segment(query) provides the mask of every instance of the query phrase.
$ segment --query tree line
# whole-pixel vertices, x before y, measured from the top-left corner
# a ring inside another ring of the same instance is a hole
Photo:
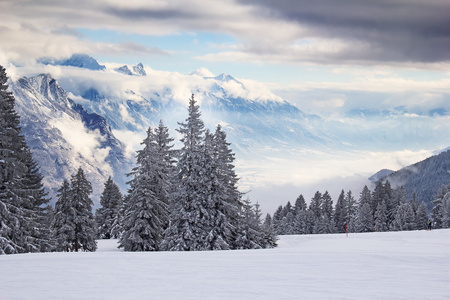
[[[372,192],[366,185],[356,200],[351,191],[346,192],[342,190],[334,206],[329,192],[322,193],[317,191],[312,198],[308,206],[303,195],[298,196],[293,206],[289,201],[285,206],[281,206],[273,213],[272,224],[276,234],[280,235],[299,234],[323,234],[353,232],[420,230],[427,229],[430,224],[434,228],[450,228],[450,186],[443,185],[434,195],[433,208],[431,216],[424,201],[419,202],[414,193],[412,201],[407,201],[406,192],[403,186],[392,188],[389,181],[378,181]]]
[[[128,193],[124,196],[115,182],[110,177],[106,182],[100,200],[101,207],[93,215],[92,187],[81,166],[69,181],[65,180],[58,191],[54,209],[50,204],[42,182],[43,178],[21,131],[19,116],[14,110],[15,100],[11,92],[7,91],[7,78],[5,69],[0,65],[0,254],[58,251],[96,251],[96,238],[119,238],[119,246],[126,251],[182,251],[275,248],[277,238],[269,226],[270,222],[261,219],[261,212],[258,204],[253,205],[249,199],[244,199],[237,186],[238,181],[233,164],[235,158],[222,128],[219,124],[214,133],[205,128],[199,107],[193,95],[189,100],[188,117],[177,130],[181,136],[182,149],[175,149],[167,127],[161,121],[156,128],[148,128],[146,137],[142,143],[143,148],[136,153],[136,165],[128,175],[130,179]]]

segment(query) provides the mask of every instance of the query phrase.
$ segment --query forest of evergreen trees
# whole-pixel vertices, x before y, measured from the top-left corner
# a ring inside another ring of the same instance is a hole
[[[148,128],[146,137],[136,155],[136,165],[129,174],[129,189],[125,196],[110,177],[105,183],[100,200],[101,207],[93,214],[92,187],[86,176],[85,171],[80,167],[70,180],[61,182],[54,209],[49,203],[49,199],[42,182],[43,178],[22,133],[19,116],[14,109],[15,100],[8,88],[6,70],[0,65],[0,254],[59,251],[96,251],[96,239],[119,239],[119,246],[126,251],[179,251],[253,249],[276,247],[277,234],[309,234],[332,233],[358,232],[425,229],[430,218],[435,228],[450,228],[450,186],[443,185],[434,195],[433,210],[430,216],[425,204],[416,200],[406,201],[406,192],[403,187],[393,189],[389,182],[379,182],[372,192],[366,185],[356,201],[351,191],[346,193],[342,191],[334,207],[330,194],[316,192],[309,205],[301,194],[293,206],[289,203],[278,208],[273,217],[268,213],[263,221],[259,204],[253,205],[237,188],[238,179],[234,169],[234,154],[220,125],[212,132],[205,128],[199,107],[193,96],[189,99],[188,117],[177,130],[181,137],[182,149],[174,149],[174,139],[169,136],[169,130],[161,121],[156,128]]]
[[[393,189],[388,181],[379,181],[372,192],[366,185],[356,200],[351,191],[346,192],[342,190],[334,206],[332,198],[327,191],[323,194],[317,190],[308,207],[303,195],[298,196],[293,206],[289,201],[285,206],[279,206],[272,216],[272,223],[275,233],[279,235],[300,234],[323,234],[353,232],[420,230],[426,229],[430,221],[433,228],[450,228],[450,186],[443,185],[434,195],[433,208],[431,216],[424,201],[418,202],[415,195],[411,201],[406,201],[406,190],[401,186]]]
[[[100,201],[101,207],[93,215],[92,187],[81,166],[69,181],[61,182],[54,209],[50,205],[42,181],[42,176],[22,133],[18,114],[14,111],[15,99],[8,90],[6,70],[0,65],[0,254],[58,251],[96,251],[96,239],[118,238],[120,247],[127,251],[184,251],[270,248],[276,246],[276,237],[269,225],[271,220],[262,220],[259,205],[252,205],[249,199],[244,200],[237,187],[238,179],[234,170],[234,155],[226,138],[226,134],[219,124],[214,133],[204,128],[200,110],[192,94],[189,102],[188,117],[178,130],[181,136],[182,148],[175,151],[168,129],[161,121],[158,127],[148,129],[142,150],[137,151],[136,167],[131,170],[128,193],[124,196],[111,178],[106,181]]]

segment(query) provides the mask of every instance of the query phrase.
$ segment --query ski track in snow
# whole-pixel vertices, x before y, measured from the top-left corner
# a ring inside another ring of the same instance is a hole
[[[99,240],[99,250],[94,253],[51,253],[8,255],[0,256],[0,300],[31,299],[37,300],[64,299],[106,299],[110,300],[123,299],[409,299],[450,299],[450,229],[445,230],[375,233],[322,235],[281,236],[278,248],[262,250],[185,252],[142,252],[138,253],[124,252],[118,249],[116,240]]]

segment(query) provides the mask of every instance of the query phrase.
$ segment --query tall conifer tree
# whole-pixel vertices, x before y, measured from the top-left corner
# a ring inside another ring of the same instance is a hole
[[[239,218],[239,213],[242,207],[242,203],[241,199],[242,195],[237,186],[239,179],[236,174],[234,163],[235,158],[230,146],[231,144],[227,142],[227,135],[222,129],[221,125],[219,123],[214,134],[214,145],[216,149],[215,158],[218,162],[216,171],[218,175],[217,178],[220,183],[221,191],[223,197],[222,202],[223,212],[226,217],[229,224],[230,235],[226,235],[226,242],[233,248],[235,247],[234,242],[238,237],[239,233],[238,231],[240,216]]]
[[[343,189],[340,194],[336,203],[335,209],[334,220],[335,226],[338,233],[345,233],[346,231],[347,219],[347,212],[345,202],[345,193]]]
[[[204,234],[203,229],[208,221],[204,217],[206,203],[204,183],[205,178],[204,167],[204,152],[203,143],[205,130],[203,121],[201,119],[200,109],[193,96],[189,99],[188,116],[185,123],[179,123],[180,127],[177,131],[182,135],[181,141],[184,145],[180,150],[176,173],[177,187],[173,194],[170,217],[170,223],[165,235],[163,243],[163,249],[168,250],[183,251],[204,250],[205,241],[203,239]]]
[[[52,223],[52,230],[54,239],[56,245],[54,250],[59,251],[63,251],[68,252],[72,250],[72,242],[75,236],[75,224],[74,222],[76,214],[75,207],[73,207],[70,198],[70,185],[68,181],[64,180],[63,184],[58,190],[57,195],[58,199],[55,204],[54,217]]]
[[[49,216],[50,210],[47,206],[48,200],[42,182],[42,177],[23,136],[21,130],[19,116],[15,111],[15,100],[11,92],[7,91],[7,77],[5,69],[0,65],[0,221],[0,254],[5,254],[46,251],[50,250],[51,244],[49,237]]]
[[[130,191],[125,206],[123,226],[123,231],[120,241],[120,247],[123,247],[125,251],[156,251],[160,249],[165,230],[168,223],[168,195],[170,172],[167,168],[167,163],[170,159],[165,152],[170,146],[165,144],[169,139],[162,142],[163,138],[160,135],[167,133],[161,128],[155,133],[150,127],[147,131],[147,136],[143,142],[144,148],[138,151],[137,158],[137,165],[129,176],[134,176],[130,182]]]
[[[113,232],[113,227],[114,223],[118,216],[119,210],[123,202],[123,197],[118,186],[110,176],[104,185],[104,189],[100,198],[100,203],[102,207],[97,210],[95,216],[98,228],[97,232],[99,238],[104,239],[117,238],[118,236],[116,232]]]
[[[74,224],[74,228],[73,239],[70,241],[71,245],[71,250],[77,252],[80,250],[93,252],[97,250],[96,237],[96,228],[94,216],[92,212],[93,201],[91,200],[90,195],[92,192],[92,186],[85,176],[84,170],[80,167],[75,175],[72,176],[71,181],[71,188],[69,194],[69,199],[70,205],[74,210],[73,220],[71,220]]]

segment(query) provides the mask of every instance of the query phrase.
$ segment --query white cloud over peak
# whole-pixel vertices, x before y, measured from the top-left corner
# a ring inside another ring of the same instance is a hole
[[[203,77],[213,77],[215,76],[211,71],[206,68],[202,67],[190,73],[190,75],[197,75]]]

